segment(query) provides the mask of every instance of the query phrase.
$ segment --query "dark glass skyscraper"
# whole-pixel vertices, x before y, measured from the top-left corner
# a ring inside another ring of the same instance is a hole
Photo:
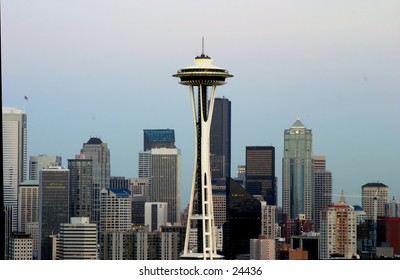
[[[275,147],[271,146],[250,146],[246,148],[246,189],[250,194],[255,195],[261,195],[267,203],[269,205],[277,205],[277,186],[275,174]]]
[[[78,154],[75,159],[68,159],[68,167],[70,171],[70,175],[69,202],[69,212],[70,217],[85,217],[92,218],[92,196],[93,180],[92,159],[86,159],[84,154]]]
[[[220,178],[231,177],[231,101],[230,101],[224,97],[222,98],[215,98],[214,110],[213,113],[210,134],[210,149],[211,173],[212,179],[216,179]]]
[[[59,233],[61,223],[69,223],[69,170],[58,167],[51,167],[47,169],[43,169],[39,171],[39,243],[38,247],[39,253],[39,259],[46,260],[52,260],[52,242],[50,235]]]
[[[153,148],[175,148],[175,137],[174,130],[170,129],[146,129],[142,132],[144,132],[144,151],[149,150]]]
[[[223,227],[223,232],[224,236],[223,241],[223,252],[226,259],[234,259],[238,258],[238,255],[245,255],[249,254],[250,248],[250,239],[254,238],[258,238],[261,233],[261,202],[256,198],[250,194],[240,185],[232,179],[227,180],[226,197],[226,222]]]

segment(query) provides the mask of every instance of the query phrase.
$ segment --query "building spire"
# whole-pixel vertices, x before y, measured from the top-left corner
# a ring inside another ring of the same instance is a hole
[[[344,192],[342,189],[339,201],[339,204],[347,204],[346,199],[344,193]]]
[[[204,36],[202,36],[202,56],[206,55],[205,54],[204,49]]]

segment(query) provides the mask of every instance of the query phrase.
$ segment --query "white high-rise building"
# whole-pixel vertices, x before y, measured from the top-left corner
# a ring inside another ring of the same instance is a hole
[[[167,216],[168,212],[168,204],[164,202],[146,202],[145,205],[145,225],[149,226],[149,231],[158,231],[160,227],[167,224],[168,222]]]
[[[62,223],[60,226],[59,249],[60,249],[59,255],[61,260],[97,260],[97,226],[93,223],[89,223],[89,217],[71,217],[70,223]]]
[[[267,238],[268,239],[275,239],[276,215],[276,206],[274,205],[267,205],[265,201],[261,201],[261,234]]]
[[[389,200],[389,188],[387,185],[380,183],[367,183],[361,187],[362,189],[362,207],[366,214],[366,220],[374,220],[374,198],[377,197],[377,217],[384,217],[385,213],[385,204],[387,204]]]
[[[155,148],[139,153],[139,177],[149,178],[149,202],[164,202],[168,203],[168,221],[172,223],[180,223],[180,212],[181,190],[181,159],[180,150],[176,148]]]
[[[326,207],[321,211],[320,228],[320,259],[330,259],[339,256],[345,259],[351,259],[357,256],[357,227],[356,214],[353,207],[348,205],[344,202],[339,202],[337,203]]]
[[[313,192],[312,187],[313,183],[312,178],[312,131],[304,126],[304,125],[298,118],[295,123],[288,129],[285,129],[284,134],[283,178],[283,192],[282,196],[283,202],[283,214],[287,214],[289,219],[297,219],[299,215],[304,214],[306,220],[312,220],[312,214]]]
[[[8,238],[12,231],[17,231],[18,225],[17,199],[18,195],[18,184],[26,180],[27,176],[27,116],[25,112],[17,108],[3,107],[2,110],[2,126],[3,160],[3,192],[4,196],[5,218],[6,245],[8,243]]]
[[[108,189],[110,190],[103,189],[101,192],[101,204],[100,227],[100,232],[120,232],[129,230],[131,227],[131,195],[129,190],[119,189]]]

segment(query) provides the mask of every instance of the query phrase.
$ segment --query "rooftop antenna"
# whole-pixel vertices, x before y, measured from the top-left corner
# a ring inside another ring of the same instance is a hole
[[[202,56],[204,56],[205,55],[204,50],[204,36],[202,36]]]

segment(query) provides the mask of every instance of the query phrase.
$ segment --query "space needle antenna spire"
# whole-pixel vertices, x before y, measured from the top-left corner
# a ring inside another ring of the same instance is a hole
[[[214,107],[216,91],[216,87],[225,84],[226,78],[234,77],[226,70],[212,64],[212,59],[204,53],[204,37],[202,37],[202,55],[195,57],[193,65],[180,69],[172,76],[180,79],[180,84],[188,86],[191,99],[192,111],[195,136],[195,157],[191,192],[190,196],[184,250],[181,259],[221,259],[224,257],[217,254],[212,193],[212,185],[210,155],[210,131]],[[197,245],[189,241],[192,232],[197,232]],[[209,98],[207,92],[211,88],[211,93]]]
[[[204,36],[202,36],[202,56],[206,55],[205,54],[204,47]]]

